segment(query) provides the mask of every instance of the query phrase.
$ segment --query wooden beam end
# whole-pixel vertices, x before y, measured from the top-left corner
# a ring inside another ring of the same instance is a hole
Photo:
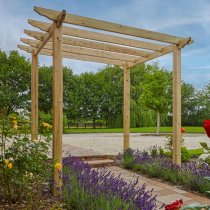
[[[42,8],[38,6],[34,6],[34,11],[38,13],[39,15],[40,13],[40,11]]]
[[[33,26],[33,20],[32,19],[28,19],[28,23]]]
[[[181,40],[178,44],[178,48],[180,49],[183,48],[187,45],[189,45],[193,43],[194,42],[191,37]]]
[[[195,43],[194,42],[194,41],[191,36],[190,38],[189,36],[189,40],[188,45]]]
[[[57,15],[57,20],[54,22],[56,22],[56,26],[59,28],[60,28],[65,18],[66,14],[66,10],[62,10],[58,16]]]

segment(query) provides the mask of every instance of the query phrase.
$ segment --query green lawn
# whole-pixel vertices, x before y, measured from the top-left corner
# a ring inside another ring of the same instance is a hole
[[[66,128],[64,133],[121,133],[123,132],[123,128],[95,128],[97,129],[89,128],[72,128],[68,129]],[[155,133],[156,131],[156,127],[144,127],[140,128],[131,128],[131,133]],[[188,127],[182,126],[186,129],[186,133],[204,133],[204,129],[201,127]],[[161,133],[168,133],[172,132],[172,127],[161,127],[160,130]]]

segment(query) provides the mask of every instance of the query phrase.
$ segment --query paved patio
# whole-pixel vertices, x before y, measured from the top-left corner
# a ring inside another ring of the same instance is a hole
[[[177,187],[154,179],[150,179],[140,175],[116,166],[109,166],[108,169],[117,176],[118,176],[120,173],[122,178],[129,182],[132,181],[136,180],[137,177],[139,177],[139,181],[138,185],[146,184],[146,189],[149,190],[153,189],[153,195],[157,195],[157,203],[158,207],[160,207],[164,204],[168,204],[172,201],[179,199],[183,199],[185,205],[186,204],[196,203],[203,204],[209,204],[210,206],[210,200],[205,197],[203,197],[194,193],[188,192]],[[64,144],[63,147],[63,155],[65,155],[70,152],[73,156],[83,157],[85,156],[89,157],[94,156],[98,156],[102,155],[103,157],[103,154],[95,151],[81,148],[73,146],[69,146],[68,144]],[[98,160],[99,162],[103,160]]]
[[[63,144],[71,146],[80,147],[84,149],[97,151],[104,154],[109,155],[116,155],[120,152],[122,152],[123,146],[123,133],[85,133],[81,134],[63,134]],[[143,150],[155,145],[159,146],[164,147],[166,138],[166,134],[161,135],[157,136],[153,134],[131,133],[130,136],[130,148],[135,149]],[[209,146],[210,140],[206,134],[193,134],[187,133],[183,134],[185,146],[189,149],[201,148],[199,142],[206,142]]]

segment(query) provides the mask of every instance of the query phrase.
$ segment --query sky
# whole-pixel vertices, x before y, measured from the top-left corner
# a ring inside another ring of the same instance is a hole
[[[29,29],[35,29],[27,23],[27,19],[34,19],[47,22],[49,21],[32,10],[34,6],[38,6],[61,11],[60,10],[64,9],[69,13],[118,23],[168,34],[183,37],[191,37],[195,42],[191,45],[187,45],[182,51],[182,78],[185,82],[193,84],[197,88],[201,88],[210,82],[210,0],[149,0],[5,0],[0,0],[0,49],[8,52],[11,50],[17,50],[28,59],[30,55],[18,49],[16,44],[21,44],[20,37],[27,37],[22,30]],[[67,66],[73,69],[74,73],[78,74],[91,71],[95,72],[106,65],[89,62],[63,59],[63,65]],[[156,60],[160,66],[170,70],[172,69],[172,55],[166,55]],[[40,56],[40,65],[52,65],[52,59],[46,56]]]

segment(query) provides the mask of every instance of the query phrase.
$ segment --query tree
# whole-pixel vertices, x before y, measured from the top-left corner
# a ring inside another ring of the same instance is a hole
[[[203,120],[205,119],[209,119],[210,105],[210,83],[204,86],[202,89],[198,90],[194,88],[191,84],[188,84],[183,82],[182,85],[182,122],[184,125],[195,126],[200,126],[203,124]]]
[[[140,98],[143,92],[142,85],[147,73],[147,69],[145,64],[141,64],[136,66],[131,69],[131,127],[140,127],[140,125],[145,125],[144,116],[146,114],[146,110],[141,101]]]
[[[182,82],[181,90],[182,94],[181,103],[182,101],[182,124],[184,125],[188,125],[192,126],[195,123],[193,118],[194,118],[195,109],[197,102],[196,90],[193,85],[192,85],[188,83]]]
[[[6,52],[2,51],[0,51],[0,96],[1,100],[0,107],[0,113],[4,113],[4,114],[8,115],[9,113],[16,112],[21,109],[28,109],[29,107],[30,100],[31,72],[30,74],[31,65],[29,61],[27,60],[16,51],[11,51],[7,54]]]
[[[155,64],[147,66],[148,70],[148,74],[146,75],[144,80],[142,84],[143,88],[143,92],[141,97],[142,101],[145,105],[147,107],[152,110],[154,110],[157,114],[157,134],[159,134],[160,128],[160,114],[164,113],[168,113],[170,106],[171,108],[172,93],[171,95],[172,77],[172,73],[162,68],[161,70],[158,66],[156,62]]]
[[[101,116],[106,122],[109,128],[110,127],[122,127],[123,123],[123,70],[121,69],[117,66],[111,67],[113,66],[107,66],[107,67],[101,70],[97,73],[99,78],[102,83],[101,96],[100,94],[101,112]]]
[[[39,68],[39,110],[44,112],[45,113],[50,113],[52,110],[52,102],[53,104],[52,95],[52,85],[53,81],[52,76],[52,66],[48,67],[49,66],[43,66]]]
[[[101,92],[103,85],[103,81],[102,83],[101,77],[98,76],[98,74],[95,74],[91,72],[89,73],[84,73],[80,75],[81,79],[82,86],[83,90],[82,90],[81,94],[83,94],[83,105],[82,110],[83,118],[87,120],[91,119],[93,121],[94,129],[96,120],[100,118],[101,106],[101,98],[102,94]]]
[[[80,75],[74,75],[72,70],[70,69],[64,68],[64,112],[67,117],[68,121],[69,122],[73,122],[77,121],[77,122],[83,118],[83,106],[84,100],[83,95],[83,85]]]

